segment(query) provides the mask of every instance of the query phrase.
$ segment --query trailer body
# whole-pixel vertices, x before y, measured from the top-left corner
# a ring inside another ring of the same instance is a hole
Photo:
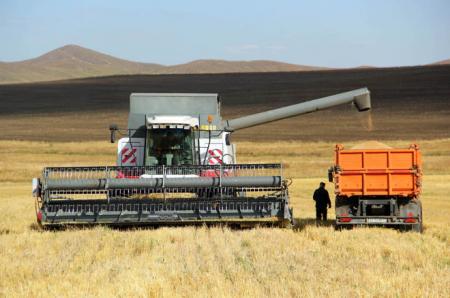
[[[335,164],[329,171],[330,182],[334,182],[336,199],[336,225],[339,227],[344,225],[348,226],[357,225],[392,225],[419,231],[422,231],[422,207],[419,199],[422,185],[422,169],[421,154],[418,146],[414,144],[406,149],[346,149],[341,145],[336,145],[335,152]]]

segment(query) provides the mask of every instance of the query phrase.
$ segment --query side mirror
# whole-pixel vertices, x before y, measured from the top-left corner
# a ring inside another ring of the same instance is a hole
[[[118,126],[116,124],[112,124],[109,126],[110,134],[110,141],[111,143],[115,143],[115,134],[118,129]]]
[[[328,170],[328,178],[329,182],[333,182],[333,174],[334,170],[333,167],[330,167]]]

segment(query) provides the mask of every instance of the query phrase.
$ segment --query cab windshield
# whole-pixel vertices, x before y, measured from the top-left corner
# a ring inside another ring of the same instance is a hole
[[[174,165],[189,165],[193,164],[193,143],[191,130],[167,128],[169,129],[151,129],[147,130],[146,147],[146,159],[145,164],[150,166],[157,165],[173,166]]]

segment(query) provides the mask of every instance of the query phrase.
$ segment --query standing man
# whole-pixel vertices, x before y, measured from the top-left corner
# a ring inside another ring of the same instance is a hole
[[[327,219],[327,207],[331,209],[331,203],[330,198],[328,192],[325,188],[325,184],[324,182],[320,182],[320,188],[316,189],[313,195],[313,199],[316,203],[316,220],[319,221],[321,220],[326,221]]]

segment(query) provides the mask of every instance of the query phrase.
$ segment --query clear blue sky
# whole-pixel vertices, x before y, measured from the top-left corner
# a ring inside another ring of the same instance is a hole
[[[16,61],[34,57],[66,44],[76,44],[119,57],[132,60],[165,64],[176,64],[198,59],[217,59],[240,60],[269,59],[301,64],[336,67],[347,67],[363,65],[392,66],[424,64],[450,58],[450,0],[356,1],[207,1],[122,1],[102,0],[98,1],[0,0],[0,61]]]

